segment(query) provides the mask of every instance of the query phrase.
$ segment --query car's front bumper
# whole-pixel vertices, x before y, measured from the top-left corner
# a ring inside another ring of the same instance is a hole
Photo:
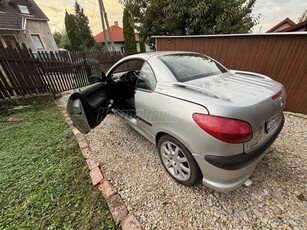
[[[207,186],[216,190],[225,192],[233,190],[241,185],[252,175],[254,171],[256,166],[266,154],[269,148],[273,143],[278,136],[282,129],[284,124],[284,116],[283,116],[275,133],[266,142],[256,149],[249,153],[243,153],[235,155],[229,156],[224,156],[206,155],[205,157],[197,155],[194,156],[203,174],[203,178],[202,183]]]

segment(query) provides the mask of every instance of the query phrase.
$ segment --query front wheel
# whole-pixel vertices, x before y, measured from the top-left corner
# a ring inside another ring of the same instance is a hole
[[[159,156],[162,163],[164,167],[173,179],[182,184],[187,186],[191,186],[198,182],[201,176],[201,172],[195,160],[189,150],[180,142],[176,139],[168,135],[164,135],[159,139],[158,146]]]

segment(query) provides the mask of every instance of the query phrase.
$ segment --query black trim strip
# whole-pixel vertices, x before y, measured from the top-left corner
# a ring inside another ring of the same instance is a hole
[[[282,119],[280,124],[277,130],[274,134],[268,141],[258,148],[249,153],[242,153],[237,155],[229,156],[223,156],[207,155],[205,156],[205,160],[209,163],[219,168],[227,170],[237,170],[243,168],[251,163],[257,159],[264,151],[270,147],[278,136],[282,129],[284,125],[284,115],[282,115]]]
[[[135,117],[135,118],[141,121],[150,126],[152,126],[152,124],[142,118],[138,116]]]

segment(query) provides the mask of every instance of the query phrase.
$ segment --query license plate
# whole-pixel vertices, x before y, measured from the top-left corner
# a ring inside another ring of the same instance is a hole
[[[281,113],[279,113],[273,117],[268,121],[265,124],[265,132],[268,133],[277,125],[281,117]]]

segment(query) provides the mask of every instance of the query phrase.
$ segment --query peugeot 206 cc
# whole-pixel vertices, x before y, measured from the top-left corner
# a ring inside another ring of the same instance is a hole
[[[189,187],[201,180],[204,185],[219,191],[230,191],[247,182],[255,169],[257,164],[264,156],[282,129],[284,122],[283,110],[285,105],[286,95],[284,87],[279,83],[266,76],[260,74],[235,70],[229,70],[215,60],[202,54],[186,52],[153,52],[128,56],[117,62],[107,73],[100,76],[92,76],[90,80],[95,83],[81,91],[73,93],[70,97],[67,106],[68,113],[75,126],[82,132],[86,133],[98,126],[111,110],[122,118],[132,127],[156,146],[162,164],[169,175],[178,182]]]

